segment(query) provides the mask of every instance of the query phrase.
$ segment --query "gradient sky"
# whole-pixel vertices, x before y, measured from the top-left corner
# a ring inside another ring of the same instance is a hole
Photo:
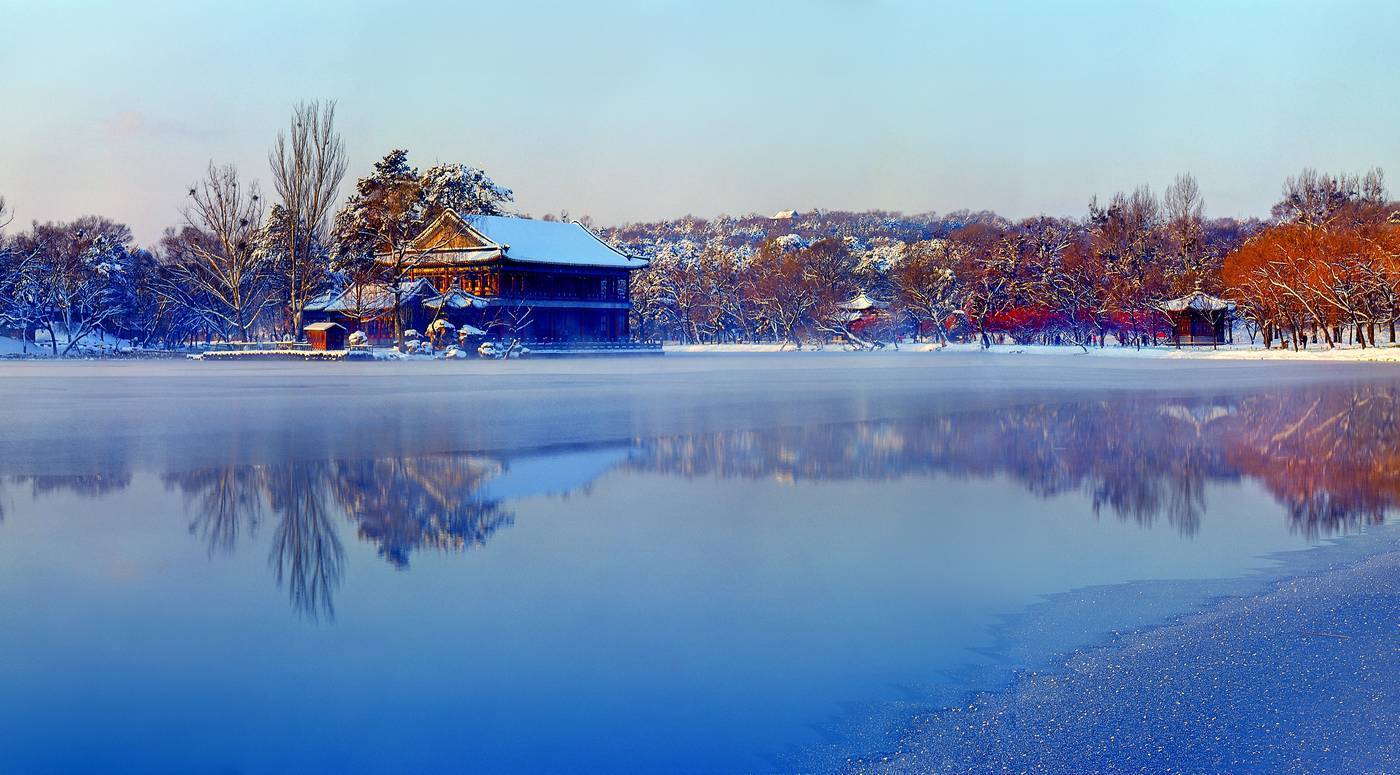
[[[1089,198],[1148,182],[1159,192],[1181,170],[1198,176],[1211,215],[1265,215],[1285,177],[1304,166],[1357,173],[1374,164],[1392,170],[1392,190],[1400,185],[1400,2],[1081,2],[929,3],[877,0],[790,2],[338,2],[0,0],[5,42],[0,47],[0,186],[22,223],[98,212],[130,223],[144,244],[179,219],[185,190],[211,158],[267,180],[266,149],[299,98],[335,99],[354,178],[392,147],[408,148],[413,163],[462,162],[478,166],[515,191],[522,212],[590,214],[602,225],[678,216],[813,208],[924,210],[994,209],[1011,216],[1082,214]]]

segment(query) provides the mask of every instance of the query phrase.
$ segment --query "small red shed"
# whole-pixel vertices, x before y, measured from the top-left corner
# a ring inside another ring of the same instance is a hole
[[[304,331],[312,349],[317,350],[346,350],[347,328],[335,322],[319,322],[306,325]]]

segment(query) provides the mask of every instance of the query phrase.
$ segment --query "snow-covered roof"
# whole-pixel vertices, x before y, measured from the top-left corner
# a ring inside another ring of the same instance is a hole
[[[770,220],[790,220],[794,218],[798,215],[797,211],[795,210],[783,210],[776,213],[770,217]]]
[[[1219,311],[1229,309],[1232,305],[1229,301],[1207,294],[1197,289],[1188,295],[1167,301],[1161,304],[1161,309],[1168,312],[1180,312],[1188,310],[1205,311]]]
[[[327,331],[334,328],[338,328],[343,329],[344,327],[337,323],[331,322],[317,322],[304,326],[304,331]]]
[[[310,300],[304,308],[309,311],[340,312],[370,312],[394,309],[395,303],[394,294],[387,284],[353,284],[340,291],[333,291],[322,294]],[[425,279],[420,278],[416,280],[406,280],[399,283],[401,300],[405,300],[421,295],[436,296],[436,289]]]
[[[838,305],[840,308],[856,312],[860,312],[871,309],[883,309],[888,307],[889,303],[876,300],[871,298],[863,291],[856,296]]]
[[[436,310],[445,307],[449,309],[457,309],[480,308],[487,306],[487,301],[482,298],[455,288],[446,293],[433,296],[423,300],[423,306]]]
[[[441,249],[423,245],[424,252],[454,261],[480,262],[502,257],[510,261],[628,269],[643,268],[649,263],[646,259],[621,252],[606,243],[580,223],[536,220],[516,217],[477,215],[458,215],[455,211],[446,210],[423,230],[424,234],[441,234],[444,220],[451,221],[470,238],[468,246],[444,244]]]

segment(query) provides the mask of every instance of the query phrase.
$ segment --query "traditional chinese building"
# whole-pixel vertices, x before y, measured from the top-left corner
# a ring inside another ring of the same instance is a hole
[[[873,323],[886,311],[891,304],[869,297],[863,290],[854,297],[838,305],[846,313],[848,322],[856,325]]]
[[[647,266],[647,260],[615,250],[581,224],[498,216],[462,215],[447,209],[416,237],[407,256],[408,269],[400,294],[405,326],[422,331],[435,320],[446,319],[457,327],[470,326],[496,334],[509,327],[511,336],[528,341],[619,341],[629,339],[629,272]],[[307,309],[308,319],[335,320],[354,330],[366,329],[371,339],[385,340],[392,331],[392,316],[362,313],[356,297],[367,297],[392,311],[394,293],[387,287],[354,287],[315,300]],[[389,261],[387,253],[378,259]]]
[[[1194,291],[1188,295],[1164,302],[1160,308],[1170,321],[1172,341],[1176,347],[1198,345],[1215,346],[1232,341],[1232,304],[1226,300],[1204,293],[1198,284]]]
[[[428,280],[441,295],[459,291],[473,300],[462,312],[462,322],[487,329],[502,312],[524,321],[522,338],[534,341],[582,340],[611,341],[628,339],[629,272],[646,266],[646,260],[615,250],[581,224],[496,216],[460,216],[450,209],[433,221],[415,240],[410,278]]]
[[[363,331],[370,341],[383,344],[392,341],[395,335],[393,316],[396,305],[400,310],[404,330],[424,331],[434,318],[434,310],[424,303],[439,295],[431,284],[423,279],[400,282],[397,292],[389,285],[378,283],[364,283],[330,291],[310,300],[304,309],[303,320],[309,324],[330,322],[339,323],[349,332]]]

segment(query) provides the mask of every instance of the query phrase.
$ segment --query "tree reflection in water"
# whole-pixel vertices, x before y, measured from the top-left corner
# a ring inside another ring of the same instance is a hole
[[[1242,397],[1172,399],[1139,395],[1096,401],[1058,401],[943,414],[911,420],[828,425],[670,437],[638,442],[630,463],[634,469],[684,476],[771,478],[781,481],[856,479],[876,480],[915,475],[947,475],[955,478],[1007,476],[1041,498],[1077,491],[1090,495],[1096,514],[1105,509],[1119,518],[1149,526],[1161,518],[1187,536],[1198,531],[1205,508],[1205,483],[1256,479],[1287,508],[1291,527],[1313,538],[1348,531],[1379,521],[1400,502],[1400,391],[1390,384],[1290,390]]]
[[[342,578],[345,554],[335,522],[336,510],[357,526],[359,538],[377,544],[380,555],[397,567],[407,568],[411,551],[423,548],[458,550],[484,543],[493,532],[513,520],[498,502],[477,497],[483,481],[501,470],[501,464],[474,456],[436,456],[430,457],[356,461],[305,461],[276,466],[244,466],[167,474],[165,482],[183,493],[193,516],[189,531],[203,538],[211,553],[233,552],[242,534],[253,535],[269,511],[276,519],[268,561],[279,586],[286,584],[295,611],[309,618],[334,618],[334,594]]]
[[[294,609],[312,619],[324,613],[329,619],[334,617],[333,595],[340,582],[344,556],[344,550],[330,515],[328,500],[329,465],[321,462],[303,462],[269,469],[266,481],[271,510],[280,517],[272,539],[269,561],[279,586],[286,580]]]
[[[186,505],[193,518],[189,527],[191,534],[198,535],[205,541],[211,555],[220,552],[232,552],[237,544],[240,533],[245,527],[250,534],[254,533],[263,517],[264,470],[248,466],[194,471],[177,477],[166,477],[167,484],[177,485],[186,495]]]
[[[377,544],[380,555],[397,567],[408,568],[410,552],[422,548],[461,550],[484,543],[497,530],[512,523],[513,517],[496,500],[477,497],[483,483],[503,471],[500,462],[480,457],[444,455],[335,463],[333,490],[347,516],[358,526],[359,537]]]
[[[1285,507],[1291,528],[1316,538],[1381,522],[1400,500],[1400,389],[1389,383],[1292,389],[1239,396],[1170,399],[1148,394],[1123,395],[1091,401],[1068,400],[946,412],[909,420],[866,422],[668,437],[637,441],[626,462],[630,469],[681,476],[769,478],[785,481],[849,479],[883,480],[906,476],[1007,477],[1041,498],[1078,491],[1089,495],[1093,508],[1148,527],[1162,519],[1186,536],[1197,532],[1206,509],[1206,484],[1254,479]],[[457,552],[483,543],[514,519],[499,499],[483,496],[483,486],[506,469],[501,461],[470,454],[234,466],[167,474],[163,481],[184,494],[191,517],[189,528],[214,553],[229,553],[271,516],[276,521],[268,560],[279,585],[286,584],[295,611],[310,618],[331,617],[346,561],[336,522],[343,517],[393,566],[407,569],[412,552],[427,548]],[[28,486],[35,498],[61,491],[97,498],[129,486],[130,473],[117,475],[12,477],[8,482]],[[551,482],[538,482],[541,493],[550,491]]]

